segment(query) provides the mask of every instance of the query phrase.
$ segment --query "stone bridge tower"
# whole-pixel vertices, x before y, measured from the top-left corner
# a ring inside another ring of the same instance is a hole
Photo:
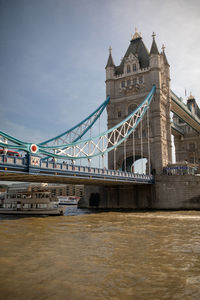
[[[117,169],[126,167],[129,172],[134,161],[140,158],[150,158],[151,172],[161,175],[163,167],[172,161],[171,140],[170,111],[170,73],[169,66],[163,46],[161,54],[159,52],[156,43],[154,33],[150,54],[143,42],[141,35],[136,31],[131,40],[128,48],[119,66],[115,66],[110,47],[109,51],[109,55],[106,67],[106,94],[110,96],[111,100],[107,108],[108,120],[107,126],[110,128],[117,124],[133,111],[144,99],[148,94],[155,83],[156,87],[156,93],[151,103],[149,115],[150,121],[150,139],[147,138],[147,119],[145,115],[141,126],[140,123],[134,134],[134,141],[135,147],[133,147],[133,135],[130,136],[126,142],[126,149],[123,144],[118,147],[115,153],[115,159],[113,151],[108,154],[108,167],[111,169],[117,168]],[[148,141],[150,145],[150,151],[148,151]],[[141,148],[141,140],[143,145]]]

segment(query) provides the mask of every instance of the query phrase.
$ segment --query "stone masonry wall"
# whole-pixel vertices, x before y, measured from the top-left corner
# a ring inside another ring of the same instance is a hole
[[[171,176],[164,175],[162,176],[156,176],[155,193],[155,197],[152,208],[157,209],[200,209],[200,177],[195,175]]]
[[[84,195],[83,199],[79,203],[79,207],[98,208],[119,209],[123,208],[124,209],[151,209],[153,196],[152,193],[152,185],[143,184],[145,185],[138,185],[106,186],[105,187],[101,186],[85,186],[84,191]]]
[[[116,209],[120,208],[125,209],[175,209],[200,209],[200,176],[190,175],[179,175],[175,176],[161,175],[160,176],[156,176],[154,185],[134,185],[112,186],[85,186],[85,193],[84,197],[79,204],[79,207]]]

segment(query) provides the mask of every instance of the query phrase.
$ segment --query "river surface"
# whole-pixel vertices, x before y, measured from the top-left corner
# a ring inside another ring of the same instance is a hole
[[[17,217],[0,216],[0,299],[5,300],[32,300],[96,300],[112,299],[133,300],[159,300],[166,299],[171,300],[176,299],[187,300],[200,299],[200,212],[194,211],[168,212],[100,212],[96,213],[88,210],[81,210],[74,207],[68,207],[66,215],[57,217]]]

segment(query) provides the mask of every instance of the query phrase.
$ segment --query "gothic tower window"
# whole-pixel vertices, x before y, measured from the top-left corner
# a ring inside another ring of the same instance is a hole
[[[133,72],[137,71],[137,67],[136,64],[133,64]]]
[[[137,83],[137,78],[134,78],[133,81],[133,82],[134,87]]]
[[[125,87],[125,81],[123,81],[122,80],[121,85],[122,88]]]
[[[127,65],[127,73],[130,73],[131,71],[130,65]]]
[[[130,86],[131,84],[131,80],[127,80],[127,86]]]
[[[122,117],[121,116],[121,111],[118,111],[118,118]]]

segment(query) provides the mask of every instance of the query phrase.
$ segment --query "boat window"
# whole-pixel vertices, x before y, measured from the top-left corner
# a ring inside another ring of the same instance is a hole
[[[23,206],[23,208],[27,208],[25,209],[31,208],[31,204],[27,203],[24,203]]]
[[[38,204],[38,208],[47,208],[47,204],[41,203],[42,204]]]

